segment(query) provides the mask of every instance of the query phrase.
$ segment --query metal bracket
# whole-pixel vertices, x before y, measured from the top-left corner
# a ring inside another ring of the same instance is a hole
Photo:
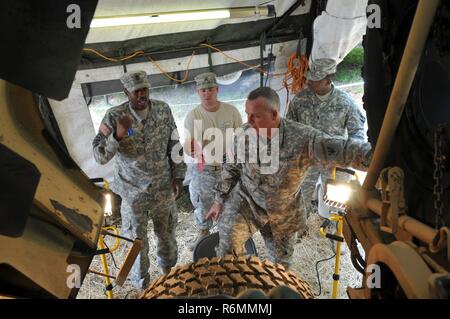
[[[447,227],[441,227],[434,238],[433,238],[432,242],[429,247],[431,252],[433,253],[437,253],[445,249],[446,247],[447,251],[447,261],[450,261],[450,229]]]
[[[402,169],[398,167],[384,168],[380,175],[382,190],[381,194],[382,196],[382,209],[380,225],[381,230],[388,233],[395,234],[398,232],[398,219],[400,215],[406,214],[406,207],[404,195],[404,188],[403,184],[404,180],[404,174]]]
[[[127,69],[126,60],[123,60],[122,62],[123,72],[126,73],[127,71]],[[119,56],[125,56],[125,52],[123,48],[119,50]]]
[[[210,47],[208,47],[207,50],[208,54],[208,58],[209,70],[210,72],[214,72],[212,60],[212,51]],[[205,39],[207,40],[206,42],[210,45],[211,43],[210,38]]]
[[[305,38],[302,31],[300,31],[297,47],[296,51],[298,56],[305,55],[306,55],[308,41],[306,37]]]
[[[266,34],[267,33],[263,32],[260,37],[260,70],[261,68],[260,75],[260,85],[261,87],[264,86],[264,55],[266,40]]]

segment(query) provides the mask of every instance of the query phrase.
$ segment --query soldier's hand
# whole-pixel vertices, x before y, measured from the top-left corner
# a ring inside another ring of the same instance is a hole
[[[201,143],[198,142],[193,139],[191,139],[190,148],[190,155],[194,158],[199,158],[201,155],[202,157],[202,147]]]
[[[193,139],[191,139],[190,148],[190,154],[193,158],[195,155],[195,140]]]
[[[103,134],[102,135],[106,137],[110,135],[111,131],[111,129],[104,123],[102,123],[99,128],[99,133]]]
[[[223,205],[219,203],[215,202],[214,203],[211,207],[207,215],[206,214],[206,219],[208,219],[212,218],[213,220],[217,220],[220,215],[222,211]]]
[[[133,124],[133,120],[130,116],[126,114],[122,114],[117,120],[116,138],[120,141],[122,139],[128,135],[128,129],[131,128],[132,124]]]
[[[175,200],[179,198],[182,192],[183,185],[182,184],[182,180],[180,179],[176,179],[172,181],[172,186],[175,199]]]

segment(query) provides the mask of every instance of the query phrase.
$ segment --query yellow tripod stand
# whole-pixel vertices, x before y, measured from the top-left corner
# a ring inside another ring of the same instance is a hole
[[[109,271],[106,255],[106,253],[100,254],[100,256],[104,273],[105,283],[106,287],[106,291],[108,299],[113,299],[113,296],[111,278]],[[102,233],[99,238],[98,245],[99,249],[102,251],[106,249],[106,246],[104,242],[105,235]],[[114,246],[108,249],[108,252],[111,253],[115,251],[119,248],[120,244],[120,238],[116,237]],[[103,231],[112,231],[114,234],[119,235],[119,232],[116,226],[107,226],[102,228]]]
[[[141,240],[137,238],[133,240],[120,236],[118,228],[114,225],[104,225],[98,240],[98,246],[99,250],[94,254],[100,255],[103,270],[103,274],[89,269],[89,272],[105,277],[105,285],[107,297],[109,299],[114,299],[113,290],[113,285],[110,279],[114,279],[116,284],[120,286],[124,283],[129,272],[133,264],[141,249]],[[121,239],[133,243],[132,247],[128,253],[126,258],[116,277],[110,275],[106,254],[115,252],[120,247]],[[106,201],[104,209],[105,212],[105,216],[110,216],[112,212],[111,201],[111,195],[109,192],[109,184],[104,178],[99,178],[95,179],[91,179],[91,181],[104,184],[104,188],[106,191],[105,197]],[[108,248],[105,242],[105,236],[110,236],[116,238],[113,247]]]
[[[336,171],[338,171],[354,176],[358,182],[358,178],[355,171],[348,169],[334,167],[332,175],[332,179],[327,180],[325,187],[324,202],[330,209],[330,215],[321,226],[319,231],[322,236],[330,239],[336,241],[336,251],[334,272],[332,277],[333,281],[332,298],[336,300],[338,293],[338,288],[340,276],[340,270],[341,246],[344,242],[343,231],[344,215],[346,212],[346,203],[350,196],[352,191],[351,188],[350,183],[336,181]],[[326,233],[325,228],[333,221],[337,222],[337,234]]]
[[[338,288],[340,276],[339,277],[340,268],[341,246],[344,241],[343,232],[343,215],[339,214],[331,214],[329,218],[321,225],[320,229],[320,233],[322,236],[336,241],[336,253],[334,271],[332,278],[333,278],[332,298],[336,300],[338,293]],[[337,221],[337,234],[331,234],[326,232],[325,229],[330,223],[332,221]]]

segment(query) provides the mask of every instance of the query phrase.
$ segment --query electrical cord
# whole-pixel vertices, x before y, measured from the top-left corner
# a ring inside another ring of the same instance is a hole
[[[264,70],[257,66],[253,66],[248,64],[233,57],[227,54],[221,50],[211,45],[207,44],[200,44],[200,46],[209,48],[215,51],[220,53],[226,57],[245,66],[250,69],[254,69],[256,71],[264,73],[266,73],[268,72]]]
[[[194,56],[196,52],[194,50],[187,64],[184,77],[181,80],[174,78],[168,74],[169,73],[164,70],[163,70],[161,66],[149,56],[147,58],[150,62],[154,64],[161,72],[163,74],[168,78],[178,83],[183,83],[187,81],[189,72],[189,67]]]
[[[155,67],[159,69],[163,75],[170,79],[170,80],[174,81],[178,83],[183,83],[187,81],[189,71],[189,67],[193,57],[196,53],[196,51],[194,50],[187,64],[184,77],[181,80],[174,78],[166,71],[155,61],[149,56],[146,57],[149,61],[150,62],[155,65]],[[84,48],[83,51],[93,53],[104,59],[108,61],[115,62],[125,61],[145,54],[145,52],[140,50],[141,51],[137,51],[132,54],[125,57],[119,58],[115,58],[109,57],[94,49],[88,48]]]
[[[286,101],[285,114],[288,108],[289,102],[290,93],[295,94],[304,88],[306,83],[305,78],[306,73],[308,69],[308,58],[304,55],[298,56],[297,53],[294,53],[289,57],[288,62],[287,71],[284,73],[283,86],[275,91],[279,92],[284,89],[286,90]]]
[[[83,51],[89,52],[95,54],[104,59],[108,61],[115,62],[125,61],[145,54],[145,51],[137,51],[130,55],[121,58],[117,58],[109,57],[94,49],[88,48],[84,48]],[[205,47],[209,48],[242,65],[243,65],[249,69],[253,69],[258,72],[262,72],[266,75],[267,71],[263,70],[257,66],[253,66],[233,57],[219,49],[211,45],[203,43],[205,44],[200,44],[200,47]],[[179,83],[184,83],[187,79],[189,68],[192,59],[196,52],[194,50],[189,61],[188,62],[184,77],[182,80],[176,79],[172,77],[155,61],[149,56],[146,58],[157,67],[164,75],[170,79]],[[288,71],[281,73],[273,73],[272,76],[286,76],[288,73]]]
[[[116,58],[108,57],[104,55],[98,51],[94,49],[90,48],[83,48],[83,51],[90,52],[95,54],[101,57],[106,60],[113,62],[117,62],[129,60],[141,55],[144,54],[144,51],[140,50],[133,53],[132,54],[122,58]]]
[[[316,262],[315,266],[317,279],[319,287],[319,293],[314,295],[316,296],[320,296],[322,292],[321,281],[320,282],[320,277],[318,269],[318,265],[319,263],[333,259],[336,255],[336,253],[334,253],[331,257],[320,260]]]
[[[290,92],[294,94],[303,89],[306,83],[305,78],[306,73],[308,68],[308,60],[304,54],[300,56],[295,52],[288,58],[288,70],[283,81],[285,87],[287,86]],[[292,80],[289,85],[289,80]]]
[[[121,270],[120,269],[117,265],[114,257],[112,252],[109,253],[112,259],[114,265],[117,270]],[[103,243],[108,250],[110,250],[109,246],[107,245],[105,241],[103,241]]]

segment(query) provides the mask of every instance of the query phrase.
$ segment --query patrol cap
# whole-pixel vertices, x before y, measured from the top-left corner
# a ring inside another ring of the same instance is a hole
[[[216,81],[216,76],[215,74],[211,72],[206,72],[208,73],[203,73],[198,75],[195,77],[196,85],[197,89],[206,89],[211,88],[219,86],[218,85]]]
[[[306,79],[309,80],[315,81],[319,81],[323,79],[327,76],[336,73],[336,64],[335,60],[326,58],[322,58],[324,59],[317,59],[311,62],[309,66],[309,69],[307,73]]]
[[[150,88],[150,84],[148,80],[147,75],[145,71],[129,71],[131,72],[127,72],[120,78],[121,82],[126,90],[130,92],[131,92],[144,88]]]

